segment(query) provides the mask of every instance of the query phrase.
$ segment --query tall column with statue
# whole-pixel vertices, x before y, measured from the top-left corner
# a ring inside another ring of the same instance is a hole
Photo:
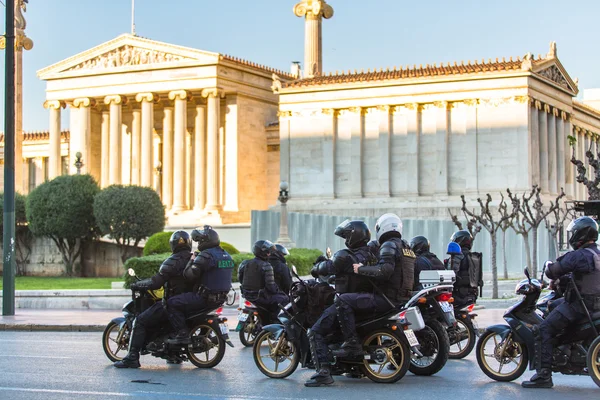
[[[323,0],[303,0],[294,7],[294,14],[299,17],[305,17],[305,50],[304,73],[304,77],[311,77],[322,74],[322,18],[329,19],[333,16],[334,12],[333,8]]]
[[[24,193],[25,188],[23,180],[23,160],[22,153],[23,137],[22,122],[23,118],[22,107],[23,102],[22,97],[22,85],[23,81],[22,76],[22,68],[23,50],[31,50],[33,47],[33,41],[25,35],[26,24],[27,25],[23,14],[26,10],[26,4],[28,4],[28,0],[15,0],[14,4],[15,6],[14,16],[15,26],[15,46],[14,50],[15,54],[15,149],[14,153],[15,157],[15,188],[16,192]],[[0,49],[5,49],[6,45],[6,40],[3,35],[0,39]]]

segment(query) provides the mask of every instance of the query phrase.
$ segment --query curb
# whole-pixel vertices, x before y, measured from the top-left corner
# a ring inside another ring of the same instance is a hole
[[[27,324],[0,324],[0,331],[29,331],[33,332],[38,331],[52,331],[75,332],[103,332],[106,326],[104,325],[49,325]]]

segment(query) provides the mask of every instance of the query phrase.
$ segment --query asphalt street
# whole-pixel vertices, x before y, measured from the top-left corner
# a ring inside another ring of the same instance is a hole
[[[167,365],[164,361],[148,356],[142,356],[142,368],[137,370],[121,370],[114,368],[103,352],[101,345],[101,332],[0,332],[0,399],[104,399],[128,397],[137,398],[186,399],[318,399],[329,398],[344,399],[401,398],[428,399],[466,398],[493,399],[499,398],[522,399],[543,396],[545,400],[558,399],[599,399],[600,389],[587,377],[571,377],[555,375],[555,389],[531,392],[521,388],[519,382],[501,383],[491,381],[478,369],[474,353],[464,360],[450,361],[438,375],[431,377],[417,377],[409,373],[400,381],[394,384],[377,384],[365,379],[337,377],[334,387],[318,388],[305,388],[302,383],[311,375],[311,371],[299,369],[287,379],[279,380],[266,378],[255,367],[250,349],[241,347],[237,337],[232,338],[236,348],[227,348],[224,360],[213,370],[201,370],[188,363],[181,365]],[[529,377],[531,372],[526,372],[524,377]]]

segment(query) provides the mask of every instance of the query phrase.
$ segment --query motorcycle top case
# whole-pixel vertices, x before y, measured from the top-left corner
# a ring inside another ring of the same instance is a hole
[[[420,310],[418,307],[411,307],[406,310],[405,318],[410,324],[408,328],[414,330],[412,331],[417,331],[421,330],[425,328],[425,323]]]
[[[425,270],[420,272],[419,279],[424,288],[426,288],[442,284],[451,285],[456,281],[456,277],[454,271],[448,270]]]

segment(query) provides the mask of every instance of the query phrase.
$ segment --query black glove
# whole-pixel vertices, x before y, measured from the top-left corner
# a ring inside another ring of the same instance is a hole
[[[312,268],[310,273],[312,277],[316,279],[319,275],[318,274],[318,263],[312,267]]]
[[[327,260],[327,259],[324,255],[320,255],[316,260],[313,265],[319,264],[319,263]]]

